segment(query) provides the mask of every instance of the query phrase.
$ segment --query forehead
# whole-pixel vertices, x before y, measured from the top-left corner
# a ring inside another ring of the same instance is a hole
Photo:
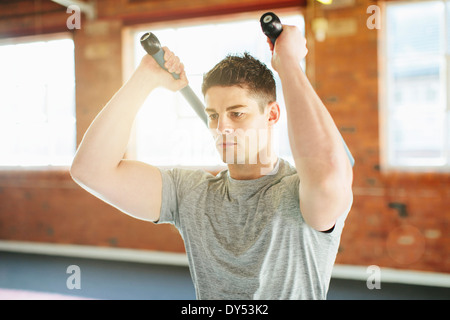
[[[226,108],[232,106],[241,105],[245,105],[252,108],[254,107],[258,107],[258,102],[254,98],[250,96],[248,90],[244,88],[237,86],[215,86],[210,88],[209,88],[205,95],[205,99],[206,107],[210,109],[214,109],[218,111]]]

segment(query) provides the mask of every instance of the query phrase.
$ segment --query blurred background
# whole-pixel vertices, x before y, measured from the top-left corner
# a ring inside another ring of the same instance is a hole
[[[202,98],[200,91],[202,76],[228,53],[250,53],[270,66],[270,52],[259,23],[260,16],[267,11],[275,12],[284,24],[296,25],[305,33],[309,52],[302,65],[309,79],[331,114],[355,159],[353,192],[354,202],[344,229],[329,292],[330,299],[425,298],[450,299],[450,1],[300,0],[101,0],[95,1],[45,0],[1,0],[0,5],[0,298],[22,298],[28,291],[103,299],[195,299],[182,240],[176,229],[169,225],[158,226],[128,217],[84,191],[70,179],[69,168],[77,147],[95,116],[132,73],[145,53],[139,43],[140,35],[150,30],[184,61],[191,87]],[[181,96],[161,89],[152,93],[138,115],[126,157],[147,162],[157,166],[199,168],[216,173],[224,168],[207,130]],[[284,112],[277,128],[277,148],[280,156],[291,161]],[[82,273],[82,289],[69,290],[66,284],[68,265],[78,265]],[[280,83],[277,77],[279,101],[284,109]],[[379,281],[382,288],[369,288],[371,283]]]

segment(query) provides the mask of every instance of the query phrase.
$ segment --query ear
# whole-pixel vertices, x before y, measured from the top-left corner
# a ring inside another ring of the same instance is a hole
[[[276,101],[271,103],[267,106],[267,113],[269,125],[272,126],[276,123],[277,123],[280,117],[280,109],[279,105]]]

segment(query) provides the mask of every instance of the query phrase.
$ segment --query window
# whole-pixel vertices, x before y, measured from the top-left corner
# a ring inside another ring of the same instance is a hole
[[[386,40],[386,46],[381,54],[385,56],[385,75],[384,79],[385,107],[381,121],[384,126],[384,136],[385,154],[384,165],[388,168],[435,170],[449,171],[450,167],[450,127],[448,86],[450,41],[450,1],[427,1],[410,3],[387,3],[384,36]]]
[[[223,162],[216,150],[210,132],[179,93],[174,94],[163,89],[158,89],[153,92],[147,100],[137,117],[136,137],[136,158],[154,165],[165,166],[195,166],[211,167],[222,166]],[[191,87],[202,101],[201,85],[203,74],[209,70],[229,53],[242,53],[246,51],[262,61],[271,68],[271,54],[259,23],[259,16],[249,20],[233,21],[172,28],[156,29],[149,25],[133,32],[134,50],[134,68],[138,65],[145,52],[140,46],[140,38],[143,33],[150,30],[157,36],[163,46],[167,46],[178,55],[184,64]],[[288,139],[286,115],[280,81],[275,71],[274,73],[278,90],[277,95],[283,115],[277,125],[278,155],[293,162]],[[280,19],[286,24],[296,25],[304,32],[304,21],[302,15],[280,15]]]
[[[75,108],[74,44],[72,40],[53,37],[50,39],[12,44],[0,44],[0,166],[32,166],[69,165],[74,157],[76,146]]]

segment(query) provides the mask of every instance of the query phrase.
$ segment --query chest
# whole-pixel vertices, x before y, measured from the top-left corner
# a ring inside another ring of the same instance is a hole
[[[185,232],[184,238],[196,239],[192,242],[200,243],[204,250],[230,253],[234,256],[241,256],[247,253],[263,250],[274,236],[278,237],[280,232],[288,230],[287,226],[297,225],[301,223],[298,201],[279,192],[275,189],[267,189],[247,196],[231,195],[224,190],[215,190],[208,192],[200,193],[194,201],[190,201],[189,207],[182,207],[180,214]]]

